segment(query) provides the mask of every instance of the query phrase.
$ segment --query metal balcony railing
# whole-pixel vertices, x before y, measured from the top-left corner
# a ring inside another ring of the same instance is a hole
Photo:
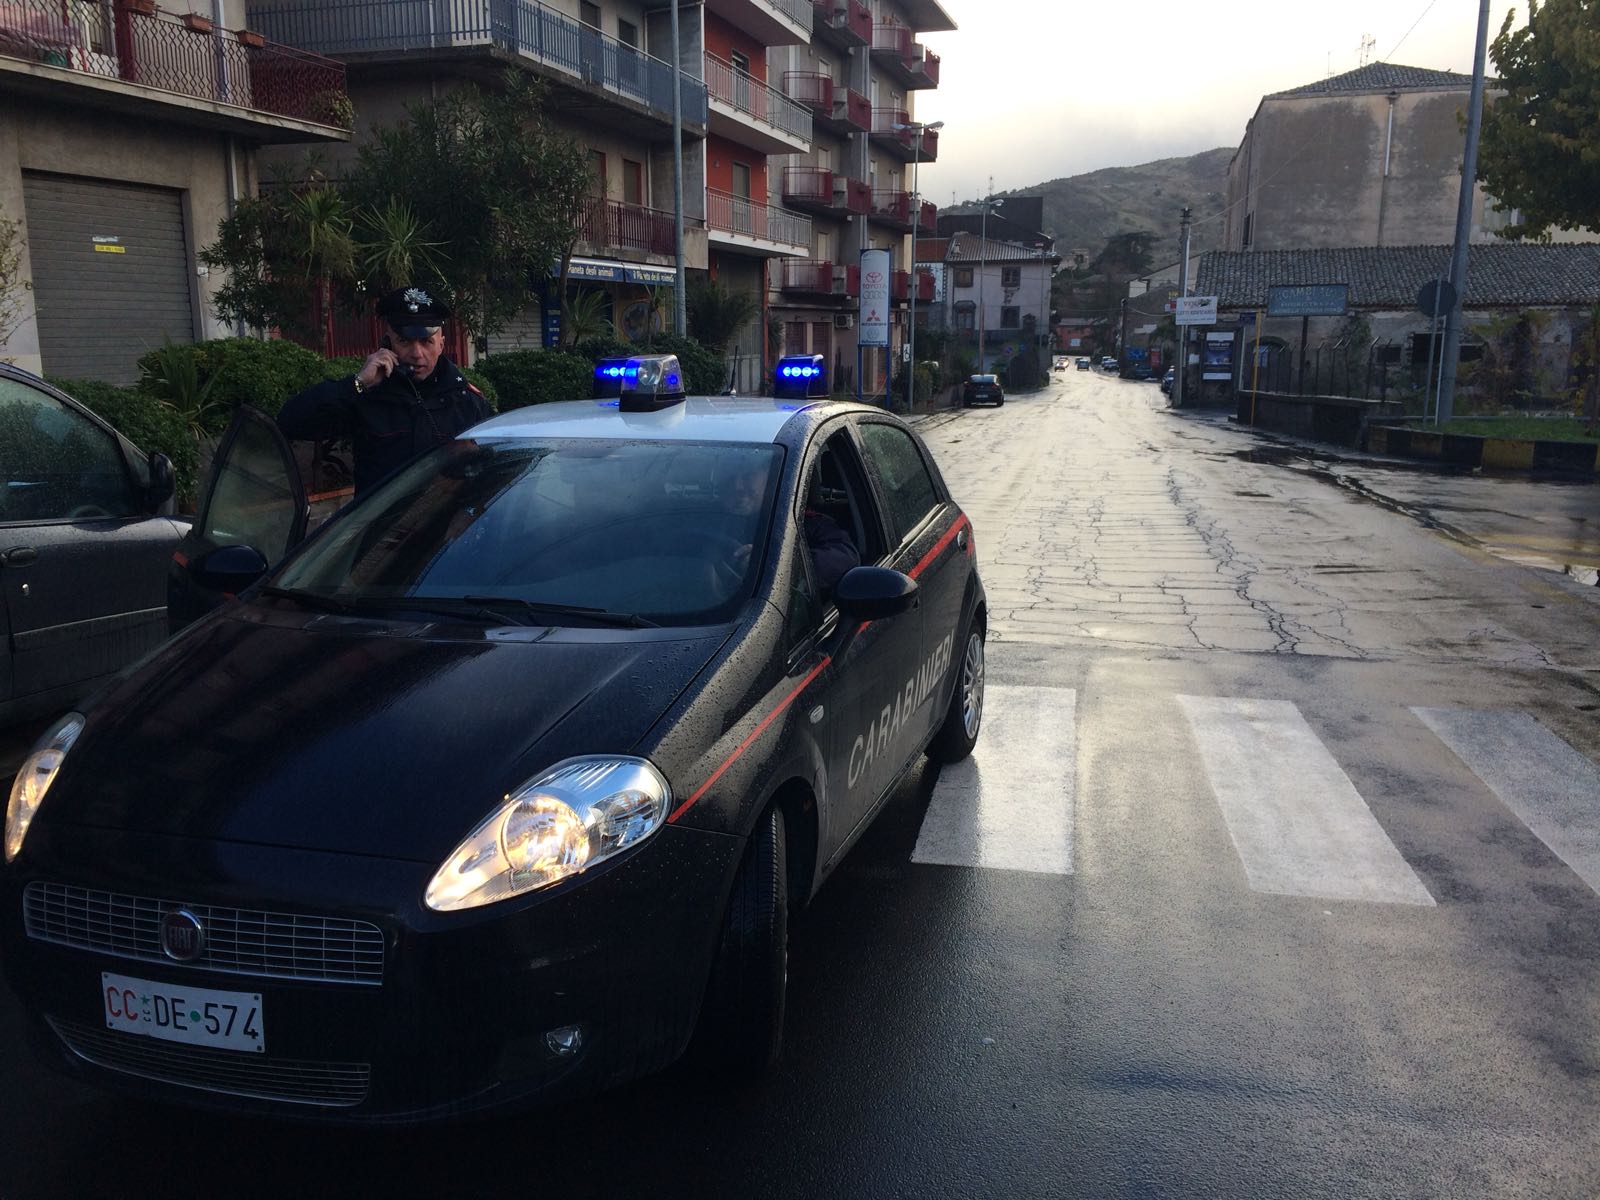
[[[922,88],[935,88],[939,87],[941,59],[939,55],[925,47],[918,47],[921,51],[920,59],[914,59],[910,65],[913,87]]]
[[[889,224],[911,227],[911,199],[908,192],[897,190],[879,189],[872,192],[870,217],[874,220]]]
[[[736,109],[755,120],[789,135],[809,142],[813,133],[812,116],[806,109],[759,79],[708,53],[705,57],[706,86],[711,97]]]
[[[891,300],[907,300],[910,293],[910,272],[897,270],[891,273],[890,288],[890,294]]]
[[[908,26],[888,24],[876,24],[873,29],[872,50],[873,55],[882,55],[903,60],[912,58],[913,32]]]
[[[934,300],[936,289],[936,283],[934,275],[930,272],[918,270],[916,274],[916,299],[918,303],[927,303]]]
[[[835,176],[835,207],[845,212],[856,215],[867,215],[871,210],[873,193],[869,182],[850,178],[841,178]]]
[[[783,170],[782,193],[786,201],[831,207],[834,201],[834,174],[830,169],[813,167],[788,167]]]
[[[300,0],[288,4],[275,0],[253,0],[249,7],[252,24],[274,40],[335,56],[375,56],[402,52],[459,51],[476,47],[499,50],[540,64],[560,76],[595,86],[641,105],[662,119],[671,119],[674,72],[671,65],[535,0]],[[703,125],[707,118],[705,87],[686,74],[681,87],[684,120]]]
[[[831,76],[818,72],[786,71],[783,76],[784,91],[795,101],[831,117],[834,105],[835,87]]]
[[[791,259],[781,262],[780,291],[831,295],[834,291],[834,264],[825,260],[803,259]]]
[[[809,246],[812,239],[811,223],[809,219],[781,208],[708,188],[706,192],[707,224],[710,230],[744,236],[788,246]]]
[[[809,31],[813,26],[815,5],[812,0],[758,0],[761,4],[782,14]]]
[[[917,216],[917,228],[919,232],[934,233],[937,229],[937,206],[931,202],[921,202]]]
[[[101,4],[65,4],[60,0],[6,0],[0,3],[0,55],[279,116],[349,129],[350,116],[344,65],[287,45],[275,45],[260,38],[211,29],[206,21],[184,22],[161,13],[145,14]]]
[[[675,253],[675,231],[673,214],[611,199],[594,199],[586,208],[580,227],[580,238],[594,246],[636,250],[669,256]]]
[[[873,38],[873,17],[870,7],[862,0],[813,0],[814,12],[814,31],[832,35],[836,43],[857,46],[869,45]]]

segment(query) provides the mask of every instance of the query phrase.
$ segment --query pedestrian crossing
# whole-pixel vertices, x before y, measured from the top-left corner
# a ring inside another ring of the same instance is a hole
[[[1265,894],[1429,908],[1438,902],[1299,707],[1286,700],[1178,694],[1169,698],[1192,738],[1196,763],[1251,890]],[[943,769],[933,790],[912,856],[914,863],[1064,875],[1076,872],[1075,834],[1094,798],[1078,794],[1079,704],[1074,689],[989,685],[982,734],[972,758]],[[1600,894],[1600,767],[1525,712],[1416,707],[1408,710],[1506,809],[1595,892]]]

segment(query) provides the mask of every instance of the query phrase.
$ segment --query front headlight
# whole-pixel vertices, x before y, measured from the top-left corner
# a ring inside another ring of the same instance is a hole
[[[76,713],[69,713],[53,725],[39,740],[17,773],[10,792],[5,825],[5,858],[8,863],[14,861],[19,853],[30,825],[65,756],[84,726],[84,717]]]
[[[428,907],[437,911],[456,911],[489,904],[544,887],[580,872],[648,838],[664,823],[671,804],[671,789],[662,775],[646,760],[627,757],[588,757],[565,760],[521,786],[465,838],[430,880],[425,897]]]

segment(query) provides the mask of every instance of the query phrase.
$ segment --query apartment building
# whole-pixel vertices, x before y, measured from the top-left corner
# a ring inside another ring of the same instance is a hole
[[[960,345],[973,347],[975,358],[984,370],[1004,370],[1018,355],[1035,354],[1042,365],[1048,365],[1050,288],[1053,275],[1061,260],[1049,238],[1036,234],[1028,243],[998,240],[959,230],[948,238],[924,239],[916,244],[919,262],[936,277],[934,302],[917,314],[919,326],[956,333]]]
[[[0,213],[22,229],[23,319],[0,352],[29,370],[131,383],[137,357],[164,341],[183,342],[230,334],[210,310],[218,280],[208,277],[196,259],[238,197],[254,193],[259,148],[277,143],[341,143],[350,137],[343,65],[264,38],[248,30],[243,0],[9,0],[0,6]]]
[[[786,94],[812,111],[814,133],[810,150],[784,156],[770,175],[774,202],[809,215],[811,223],[807,252],[777,264],[768,279],[770,312],[781,326],[783,352],[824,354],[837,388],[850,389],[858,382],[866,395],[882,392],[892,363],[899,360],[911,304],[933,302],[934,276],[913,271],[913,234],[934,232],[936,207],[912,196],[916,166],[937,160],[939,131],[920,127],[915,116],[915,93],[939,86],[940,58],[916,40],[918,33],[954,30],[955,24],[938,0],[813,0],[811,40],[774,49],[769,55],[769,75],[778,77]],[[863,249],[887,249],[892,256],[890,349],[858,347],[859,255]]]

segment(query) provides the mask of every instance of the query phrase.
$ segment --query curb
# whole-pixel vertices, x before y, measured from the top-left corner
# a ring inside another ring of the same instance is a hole
[[[1404,427],[1373,424],[1367,427],[1365,448],[1370,452],[1445,463],[1453,465],[1515,471],[1545,471],[1588,476],[1600,475],[1600,445],[1580,442],[1497,438],[1458,434],[1444,434]]]

